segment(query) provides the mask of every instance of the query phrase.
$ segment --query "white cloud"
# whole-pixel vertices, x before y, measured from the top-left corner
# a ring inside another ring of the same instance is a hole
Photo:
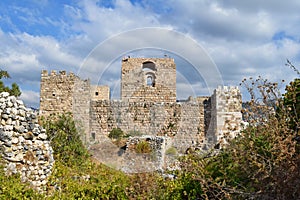
[[[23,92],[22,90],[22,93],[20,97],[21,100],[23,100],[24,104],[28,107],[38,108],[39,104],[39,92],[36,92],[28,90],[24,90]]]
[[[64,35],[50,36],[45,31],[40,34],[30,34],[18,29],[18,25],[14,24],[13,13],[9,17],[5,15],[0,16],[15,31],[10,33],[0,29],[0,66],[11,73],[17,82],[27,90],[32,86],[34,91],[38,91],[40,76],[40,70],[44,68],[72,71],[76,72],[82,64],[86,66],[85,73],[81,73],[85,78],[89,77],[94,80],[98,80],[98,66],[113,60],[106,60],[119,57],[122,55],[113,55],[116,49],[125,49],[133,43],[143,44],[147,47],[151,46],[151,41],[163,44],[169,42],[162,36],[149,32],[142,36],[128,37],[112,44],[98,54],[94,54],[89,60],[84,60],[95,47],[106,39],[120,33],[137,28],[152,27],[168,27],[169,29],[182,32],[189,36],[204,47],[218,67],[226,84],[236,85],[245,77],[261,75],[269,77],[275,81],[286,79],[288,82],[296,76],[291,69],[284,67],[286,57],[294,62],[297,67],[300,62],[300,23],[300,2],[296,0],[287,2],[269,0],[263,1],[256,0],[252,1],[229,0],[225,1],[190,0],[188,3],[180,0],[137,1],[133,4],[128,0],[118,0],[112,1],[111,6],[101,6],[101,1],[97,2],[88,0],[84,0],[76,4],[64,4],[62,16],[56,18],[50,17],[43,18],[42,21],[34,21],[41,11],[34,11],[34,17],[29,19],[34,23],[39,23],[50,27],[58,27],[62,30],[56,33]],[[183,72],[185,68],[179,60],[179,73],[194,80],[187,82],[180,82],[177,89],[183,97],[189,91],[199,94],[205,91],[202,85],[197,83],[194,77],[188,75],[194,73]],[[115,61],[107,70],[102,82],[115,88],[119,77],[120,62]],[[180,42],[172,42],[174,49],[180,47],[192,57],[201,57],[194,54],[188,46],[181,46]],[[41,6],[51,6],[51,1],[45,1]],[[30,16],[26,9],[18,9]],[[152,40],[142,40],[143,36]],[[146,51],[145,56],[152,54]],[[279,34],[280,38],[273,38]]]

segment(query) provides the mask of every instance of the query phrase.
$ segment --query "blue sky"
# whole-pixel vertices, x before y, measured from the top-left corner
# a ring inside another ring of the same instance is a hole
[[[120,70],[120,59],[124,56],[139,56],[162,57],[166,54],[174,58],[178,68],[177,83],[178,98],[185,98],[191,95],[209,95],[207,80],[214,77],[206,77],[202,74],[197,74],[197,68],[208,69],[216,68],[220,74],[225,85],[238,85],[244,77],[255,77],[260,75],[273,81],[279,81],[284,79],[288,82],[294,79],[296,75],[293,71],[284,66],[286,59],[291,60],[296,66],[300,66],[300,1],[292,0],[288,3],[278,0],[249,0],[245,1],[235,0],[163,0],[152,1],[148,0],[74,1],[34,0],[1,0],[0,5],[0,67],[10,73],[12,77],[7,83],[16,82],[20,85],[23,93],[21,97],[28,106],[38,106],[39,98],[40,73],[42,69],[51,69],[72,71],[83,76],[91,76],[92,82],[109,85],[112,89],[113,97],[118,98]],[[182,53],[174,53],[168,34],[163,38],[158,34],[152,33],[150,27],[160,28],[162,30],[169,30],[170,34],[177,33],[186,36],[185,41],[173,38],[171,42],[175,48],[180,47]],[[213,65],[202,64],[199,60],[199,66],[193,66],[191,60],[196,57],[202,58],[202,55],[210,58]],[[204,49],[201,56],[187,44],[192,40]],[[129,35],[124,33],[143,28],[144,34]],[[102,44],[109,39],[113,41],[107,49],[100,51]],[[144,44],[144,49],[130,49],[131,43]],[[151,40],[156,42],[156,46],[169,47],[169,49],[151,48]],[[124,49],[124,52],[119,52],[115,55],[117,49]],[[99,77],[100,70],[106,72]],[[101,55],[95,54],[99,51]]]

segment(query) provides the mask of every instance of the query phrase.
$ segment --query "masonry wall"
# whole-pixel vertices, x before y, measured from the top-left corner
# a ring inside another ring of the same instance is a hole
[[[60,113],[67,112],[72,112],[78,129],[84,132],[82,139],[87,144],[93,143],[102,140],[103,136],[107,136],[112,129],[118,127],[130,135],[137,135],[167,136],[172,138],[173,145],[179,150],[182,151],[191,146],[196,146],[204,143],[215,144],[219,142],[226,143],[227,139],[234,137],[240,130],[240,123],[242,119],[241,112],[241,95],[238,87],[220,87],[216,89],[211,97],[203,97],[189,98],[189,100],[184,102],[176,102],[176,67],[173,59],[167,58],[128,58],[122,60],[122,71],[121,94],[122,101],[110,101],[109,86],[91,86],[89,80],[83,80],[71,73],[67,75],[65,71],[58,72],[52,71],[49,75],[47,71],[42,71],[41,84],[41,98],[40,109],[42,114],[45,115],[56,112]]]
[[[49,177],[51,175],[52,169],[54,163],[53,152],[49,139],[47,137],[46,130],[38,124],[38,119],[35,112],[30,109],[26,108],[22,101],[13,96],[9,96],[8,92],[2,92],[0,95],[0,122],[1,120],[0,129],[0,156],[2,161],[1,165],[4,164],[4,169],[7,174],[20,174],[21,182],[29,182],[34,187],[42,191],[44,185],[46,185]]]
[[[240,125],[242,121],[242,112],[241,114],[242,106],[242,99],[240,91],[238,87],[229,87],[225,86],[223,87],[219,87],[215,89],[214,93],[211,98],[211,113],[210,126],[208,130],[207,137],[209,142],[215,143],[219,142],[221,145],[225,143],[230,139],[231,139],[241,132]]]
[[[46,115],[53,113],[60,112],[58,113],[67,112],[73,112],[73,93],[75,82],[80,80],[80,78],[76,76],[72,73],[68,74],[67,75],[65,71],[61,71],[58,73],[53,69],[49,75],[48,70],[43,70],[41,77],[40,100],[40,108],[41,114]]]
[[[87,144],[90,138],[89,132],[90,126],[90,105],[91,97],[90,99],[91,90],[90,81],[88,80],[77,80],[74,85],[73,96],[73,101],[72,99],[73,105],[73,109],[72,107],[73,112],[73,116],[76,126],[77,130],[79,130],[83,134],[81,138],[84,143]]]
[[[176,66],[173,59],[169,58],[127,58],[122,60],[121,87],[121,97],[122,101],[139,102],[154,102],[158,103],[162,102],[169,103],[176,103]]]
[[[91,86],[89,80],[82,80],[77,76],[72,73],[67,74],[65,71],[61,71],[58,73],[54,70],[49,74],[47,70],[43,70],[41,77],[40,102],[40,114],[46,116],[52,113],[65,113],[69,112],[73,114],[77,129],[82,133],[82,138],[83,142],[87,144],[89,139],[90,106],[91,97],[92,91],[95,92],[95,90],[101,92],[99,96],[106,98],[106,95],[110,95],[108,94],[109,88],[103,87],[96,87]]]
[[[108,135],[111,130],[118,127],[128,134],[133,135],[139,135],[168,136],[174,139],[173,145],[180,151],[185,151],[189,146],[201,143],[204,139],[205,134],[204,133],[205,129],[204,120],[204,108],[203,101],[205,98],[201,100],[194,100],[190,102],[180,103],[153,103],[149,102],[141,103],[136,103],[117,101],[91,101],[90,126],[91,138],[95,141],[99,140],[102,135]]]
[[[110,98],[110,90],[109,86],[104,86],[92,85],[91,88],[91,92],[90,97],[91,95],[91,100],[109,100]]]

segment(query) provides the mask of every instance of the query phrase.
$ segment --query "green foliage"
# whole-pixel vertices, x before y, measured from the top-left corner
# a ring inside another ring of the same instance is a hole
[[[10,76],[8,72],[3,70],[0,70],[0,79],[5,78],[10,78]]]
[[[118,171],[109,168],[101,164],[96,164],[90,160],[86,160],[85,164],[78,166],[67,166],[63,163],[59,161],[55,163],[54,172],[51,177],[48,184],[48,189],[49,199],[55,199],[59,200],[64,199],[66,200],[71,199],[128,199],[125,189],[129,187],[129,178],[124,174]]]
[[[0,88],[0,92],[9,92],[11,96],[12,95],[15,95],[13,96],[19,97],[21,94],[21,92],[18,85],[16,83],[12,83],[12,84],[11,88],[10,88],[3,83],[3,81],[1,81],[2,78],[10,78],[10,76],[8,72],[3,70],[0,70]]]
[[[110,132],[108,136],[108,137],[112,139],[116,139],[118,140],[124,137],[124,132],[119,128],[113,128]]]
[[[143,140],[138,143],[137,144],[135,147],[135,152],[138,153],[151,153],[152,151],[152,149],[150,145],[147,141]]]
[[[177,152],[176,148],[172,147],[171,147],[167,149],[166,152],[167,155],[173,155],[173,156],[177,154]]]
[[[54,151],[54,156],[55,160],[61,161],[67,165],[74,165],[74,164],[78,165],[84,162],[89,156],[88,152],[84,146],[80,137],[80,135],[76,129],[75,122],[70,114],[65,114],[55,115],[55,114],[41,120],[43,126],[46,130],[49,140],[50,138],[51,145]]]
[[[251,97],[247,108],[243,111],[245,120],[249,122],[249,126],[243,131],[241,135],[234,140],[216,156],[212,157],[205,168],[212,176],[217,183],[224,183],[228,191],[231,191],[230,198],[239,199],[295,199],[300,194],[293,187],[287,188],[283,183],[283,176],[290,168],[299,170],[299,156],[296,151],[297,145],[294,139],[296,135],[294,131],[290,128],[290,121],[291,117],[289,108],[282,104],[281,96],[276,83],[271,83],[264,79],[259,78],[255,80],[250,79],[248,83],[245,79],[243,84],[250,93]],[[300,177],[296,173],[292,173],[284,177],[284,179],[290,179],[298,184],[296,177]]]
[[[290,84],[286,86],[286,92],[284,95],[284,103],[287,107],[289,111],[291,123],[291,127],[295,130],[297,130],[297,127],[300,131],[300,108],[300,79],[298,78],[291,82],[290,83]]]
[[[21,94],[21,92],[18,85],[16,83],[12,83],[11,89],[10,89],[9,93],[14,96],[19,97]]]
[[[42,199],[45,197],[41,194],[40,194],[29,186],[29,184],[23,183],[21,183],[20,178],[20,176],[16,174],[9,176],[5,175],[5,173],[2,164],[0,167],[0,199],[7,199],[5,200],[13,199],[18,200],[37,199]]]

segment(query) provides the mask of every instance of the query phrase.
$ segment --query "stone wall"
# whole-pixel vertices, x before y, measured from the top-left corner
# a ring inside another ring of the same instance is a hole
[[[89,124],[90,120],[90,101],[94,100],[98,100],[109,99],[109,86],[95,86],[91,85],[89,80],[82,80],[77,76],[72,73],[67,74],[65,71],[61,71],[58,73],[53,69],[49,75],[48,70],[43,70],[41,76],[40,101],[40,115],[48,115],[52,113],[60,113],[60,114],[68,112],[72,113],[73,117],[76,122],[76,126],[79,131],[83,133],[82,135],[82,139],[85,144],[90,140],[90,136],[89,132],[90,126]]]
[[[138,137],[130,137],[126,144],[126,148],[122,156],[123,157],[123,161],[120,169],[126,173],[138,173],[155,171],[160,170],[165,170],[165,156],[166,146],[168,142],[168,137],[160,136],[149,136],[145,135]],[[139,153],[135,151],[140,142],[144,142],[148,144],[150,148],[150,152],[146,153]]]
[[[36,114],[28,108],[26,108],[21,100],[17,100],[15,96],[10,96],[5,92],[0,94],[0,114],[1,118],[0,131],[0,153],[6,164],[5,169],[8,174],[15,173],[19,173],[21,176],[21,180],[30,182],[33,186],[38,188],[47,183],[47,179],[51,173],[54,162],[53,155],[53,151],[48,140],[47,139],[46,130],[39,126]]]
[[[90,119],[90,105],[91,97],[90,99],[91,90],[90,81],[88,80],[78,80],[74,83],[74,87],[72,99],[72,112],[76,127],[79,132],[82,133],[82,139],[83,143],[87,145],[90,138],[89,139]]]
[[[183,152],[191,145],[196,145],[202,142],[205,136],[204,110],[204,106],[203,102],[208,98],[199,99],[201,98],[183,103],[153,103],[149,102],[139,103],[135,103],[119,101],[92,101],[91,104],[90,121],[91,137],[95,141],[99,140],[100,135],[108,135],[111,130],[118,127],[122,129],[126,133],[132,135],[168,136],[174,139],[174,146],[179,150]]]
[[[241,129],[242,115],[241,111],[242,109],[242,99],[240,91],[238,87],[229,87],[225,86],[223,87],[219,87],[213,91],[214,93],[211,98],[211,113],[210,126],[207,135],[208,141],[214,143],[219,143],[223,144],[227,142],[227,140],[232,138],[239,134]]]
[[[122,101],[139,102],[154,102],[158,103],[162,102],[169,103],[176,103],[176,66],[173,59],[169,58],[127,58],[122,60],[121,87],[121,97]]]
[[[55,112],[72,112],[78,128],[84,132],[82,139],[87,145],[99,142],[108,135],[113,128],[120,128],[128,134],[133,135],[167,136],[172,139],[172,145],[180,152],[184,152],[189,146],[205,146],[207,143],[209,147],[218,143],[226,143],[226,140],[235,136],[240,131],[241,113],[241,95],[238,87],[220,87],[216,89],[211,97],[200,97],[190,98],[186,101],[176,102],[176,66],[173,59],[169,58],[126,58],[122,60],[121,79],[121,100],[110,100],[109,86],[94,86],[90,84],[89,80],[83,80],[71,73],[68,75],[63,71],[59,73],[52,71],[49,76],[47,71],[42,71],[41,86],[41,102],[40,107],[41,113],[49,114]]]
[[[58,73],[53,69],[49,75],[47,70],[43,70],[41,77],[40,100],[40,110],[45,114],[49,114],[57,112],[72,112],[73,98],[73,94],[74,86],[76,81],[80,80],[80,78],[76,76],[72,73],[68,74],[67,75],[65,71],[61,71]]]
[[[110,90],[109,86],[100,86],[92,85],[91,88],[91,92],[90,97],[91,95],[91,100],[110,100]]]

